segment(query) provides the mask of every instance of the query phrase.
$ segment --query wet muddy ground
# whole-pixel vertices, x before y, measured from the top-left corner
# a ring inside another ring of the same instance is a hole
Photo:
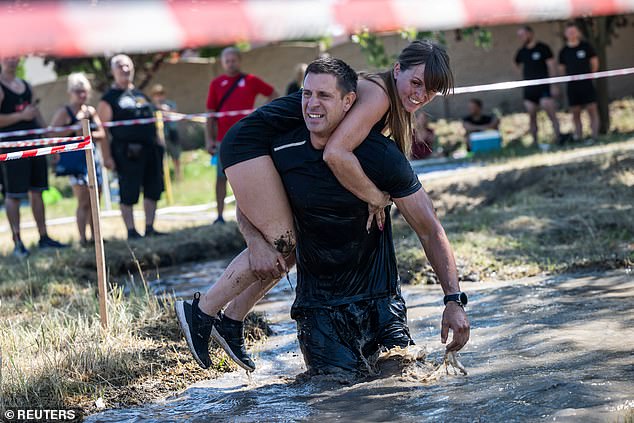
[[[457,421],[615,421],[626,409],[634,407],[634,275],[630,269],[606,273],[536,277],[510,282],[465,283],[462,288],[471,294],[468,313],[472,323],[472,337],[459,358],[469,371],[468,376],[450,374],[432,382],[421,382],[414,377],[403,377],[399,373],[351,384],[325,379],[295,381],[295,376],[305,371],[295,336],[295,326],[288,316],[293,293],[285,279],[263,300],[257,309],[266,313],[276,333],[263,344],[253,348],[258,368],[249,378],[242,370],[194,385],[183,392],[159,402],[136,408],[111,410],[89,417],[90,422],[231,421]],[[428,361],[440,361],[443,349],[439,336],[441,292],[439,286],[404,286],[412,335],[418,344],[428,348]],[[227,263],[216,261],[161,274],[161,281],[152,284],[156,293],[167,290],[186,297],[205,286],[205,281]]]

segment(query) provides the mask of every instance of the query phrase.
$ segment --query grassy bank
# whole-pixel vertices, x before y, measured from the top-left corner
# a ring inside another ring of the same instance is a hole
[[[452,243],[463,280],[511,279],[546,272],[560,272],[591,268],[604,269],[634,265],[634,203],[631,198],[634,191],[634,141],[628,141],[604,153],[571,161],[565,160],[564,154],[575,154],[570,151],[561,153],[562,158],[558,164],[556,155],[538,155],[516,160],[505,165],[481,168],[450,178],[426,182],[423,175],[422,181],[430,195]],[[394,224],[402,279],[415,283],[435,282],[435,277],[425,258],[418,241],[401,218]],[[600,152],[600,146],[585,152]]]
[[[96,410],[95,401],[100,397],[108,407],[143,403],[181,389],[196,381],[213,377],[222,372],[236,369],[218,349],[214,353],[214,367],[209,371],[202,371],[192,360],[186,344],[182,341],[173,310],[173,298],[157,298],[148,292],[139,269],[152,270],[165,265],[230,256],[244,247],[235,224],[222,225],[183,229],[167,236],[127,243],[114,240],[106,244],[109,280],[109,329],[103,330],[100,325],[95,280],[94,250],[90,248],[77,248],[55,251],[38,252],[27,261],[17,263],[9,257],[0,258],[0,348],[3,357],[0,393],[0,406],[57,408],[62,407],[80,407],[88,412]],[[248,327],[249,338],[254,341],[264,338],[267,327],[261,318],[253,316]],[[129,294],[123,295],[125,283]]]

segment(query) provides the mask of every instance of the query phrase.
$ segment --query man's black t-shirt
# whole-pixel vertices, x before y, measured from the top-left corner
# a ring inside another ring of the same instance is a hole
[[[522,47],[517,53],[515,57],[515,64],[523,64],[523,75],[524,79],[536,79],[548,77],[548,68],[546,62],[547,59],[553,58],[553,54],[550,48],[545,44],[541,42],[537,42],[533,48]]]
[[[116,121],[134,119],[153,117],[153,107],[151,101],[140,91],[136,89],[131,89],[125,90],[117,88],[112,88],[103,95],[102,100],[109,104],[112,110],[112,121]],[[114,142],[129,143],[154,143],[156,138],[156,128],[154,123],[148,124],[113,127],[111,127],[110,132]]]
[[[339,305],[367,299],[384,297],[399,292],[396,262],[388,212],[384,230],[380,231],[374,226],[369,234],[365,229],[368,216],[367,204],[357,198],[340,184],[323,160],[323,150],[317,150],[311,145],[309,131],[303,126],[278,138],[273,142],[271,155],[284,183],[293,210],[297,234],[297,257],[298,279],[294,308],[315,308]],[[420,189],[421,185],[406,159],[393,142],[376,131],[372,131],[364,142],[354,152],[366,173],[379,189],[387,192],[395,199],[413,194]]]
[[[483,115],[485,114],[481,115],[477,118],[477,119],[471,115],[465,116],[463,119],[464,122],[470,123],[474,125],[486,125],[490,124],[493,120],[493,116],[489,115]]]
[[[575,47],[564,46],[559,53],[559,63],[565,66],[566,74],[571,75],[587,73],[591,72],[590,58],[595,57],[596,53],[593,47],[588,43],[584,41],[580,41],[580,43]]]

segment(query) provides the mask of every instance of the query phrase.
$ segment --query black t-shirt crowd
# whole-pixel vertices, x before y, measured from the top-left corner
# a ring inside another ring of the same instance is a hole
[[[575,47],[564,46],[559,53],[559,63],[565,66],[566,70],[566,74],[571,75],[587,73],[591,72],[590,58],[595,57],[596,53],[593,47],[588,43],[584,41],[580,41],[578,45]]]
[[[463,118],[463,121],[475,125],[486,125],[490,124],[493,120],[493,116],[491,115],[487,115],[483,114],[476,118],[471,115],[468,115]]]
[[[153,107],[151,101],[140,91],[136,89],[131,89],[125,90],[117,88],[112,88],[103,95],[102,100],[109,104],[112,109],[112,121],[117,121],[153,117]],[[147,124],[113,127],[109,128],[114,142],[129,143],[154,143],[156,136],[156,128],[154,123]]]
[[[522,47],[517,53],[515,59],[515,64],[523,64],[523,75],[524,79],[539,79],[548,77],[548,68],[546,62],[547,59],[553,58],[553,54],[550,48],[545,44],[541,42],[537,42],[533,48]]]

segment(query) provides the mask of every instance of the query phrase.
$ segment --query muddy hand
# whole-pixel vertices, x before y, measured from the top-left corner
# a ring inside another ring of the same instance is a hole
[[[468,374],[466,369],[462,363],[457,359],[456,352],[452,351],[447,351],[445,354],[444,359],[444,363],[446,366],[450,365],[456,369],[460,370],[460,371],[463,375],[467,375]]]
[[[285,259],[284,259],[283,255],[267,242],[263,240],[251,244],[248,249],[249,253],[249,258],[250,268],[255,275],[261,280],[267,280],[279,279],[283,274],[288,272]]]
[[[441,333],[441,343],[446,344],[450,328],[453,332],[452,342],[446,347],[446,351],[451,352],[451,351],[456,352],[463,348],[469,339],[470,331],[470,325],[466,314],[463,308],[454,301],[449,301],[447,304],[443,313]]]
[[[383,230],[385,222],[386,217],[385,213],[385,209],[387,206],[392,204],[389,194],[383,192],[383,196],[379,202],[375,204],[368,204],[368,209],[369,215],[368,220],[366,226],[366,230],[369,232],[371,228],[373,220],[377,219],[376,220],[379,230]]]

